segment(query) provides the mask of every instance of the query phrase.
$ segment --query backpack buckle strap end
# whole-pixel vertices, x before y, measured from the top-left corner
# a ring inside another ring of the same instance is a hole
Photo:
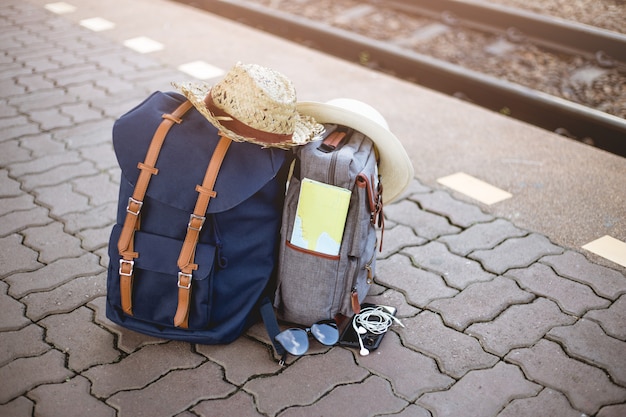
[[[192,213],[189,220],[188,225],[188,229],[192,230],[193,231],[200,232],[206,220],[206,216],[199,216],[195,214]]]
[[[128,203],[126,208],[126,212],[132,215],[137,216],[139,215],[143,205],[143,201],[142,201],[135,199],[131,196],[132,197],[129,197]]]
[[[178,301],[177,310],[174,317],[174,327],[188,328],[188,322],[190,305],[192,274],[181,272],[178,273]]]
[[[133,315],[132,308],[132,296],[133,278],[134,260],[121,259],[119,260],[120,292],[120,296],[121,306],[124,313],[131,316]]]

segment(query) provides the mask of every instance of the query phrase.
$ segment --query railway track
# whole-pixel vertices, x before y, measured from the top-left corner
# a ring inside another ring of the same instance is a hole
[[[283,0],[177,0],[325,52],[408,80],[608,151],[626,157],[626,35],[511,8],[467,0],[400,0],[361,2],[350,0],[289,1]]]

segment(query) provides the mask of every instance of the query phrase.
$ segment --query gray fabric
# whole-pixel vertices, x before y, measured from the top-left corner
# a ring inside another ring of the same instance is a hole
[[[355,288],[360,303],[369,291],[368,272],[366,266],[370,266],[373,277],[375,269],[376,231],[371,219],[371,212],[366,188],[356,186],[357,175],[364,174],[372,183],[370,192],[376,192],[378,183],[375,152],[372,140],[356,131],[334,152],[325,153],[319,150],[320,142],[313,142],[296,149],[296,166],[287,192],[283,214],[278,279],[274,305],[283,320],[308,326],[320,320],[334,318],[339,314],[352,316],[351,293]],[[288,245],[293,229],[300,189],[300,181],[303,177],[352,190],[351,199],[338,260],[295,249]],[[326,127],[329,133],[336,129],[335,125]]]

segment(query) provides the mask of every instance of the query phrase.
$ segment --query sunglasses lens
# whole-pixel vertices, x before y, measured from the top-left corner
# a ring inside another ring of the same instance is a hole
[[[316,323],[311,326],[311,332],[314,337],[321,343],[329,346],[333,345],[337,343],[339,339],[339,331],[336,324],[333,322],[329,322],[327,323]]]
[[[278,334],[275,338],[290,354],[298,356],[304,354],[308,350],[309,344],[308,340],[308,336],[305,330],[301,329],[288,329]]]

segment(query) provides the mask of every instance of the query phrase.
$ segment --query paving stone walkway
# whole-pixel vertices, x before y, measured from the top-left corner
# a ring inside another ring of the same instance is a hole
[[[616,417],[626,415],[626,276],[618,270],[591,263],[582,254],[552,244],[549,238],[518,227],[415,180],[402,200],[386,208],[387,224],[376,282],[369,301],[396,306],[406,328],[394,327],[377,351],[366,357],[343,347],[323,348],[315,343],[309,355],[290,359],[289,366],[281,368],[274,359],[262,326],[256,325],[230,346],[206,346],[155,339],[124,330],[110,323],[104,315],[108,236],[115,217],[119,170],[111,147],[110,132],[114,120],[153,91],[182,78],[180,73],[24,1],[8,0],[0,10],[0,92],[0,347],[0,416],[299,416],[500,416],[583,416]]]

